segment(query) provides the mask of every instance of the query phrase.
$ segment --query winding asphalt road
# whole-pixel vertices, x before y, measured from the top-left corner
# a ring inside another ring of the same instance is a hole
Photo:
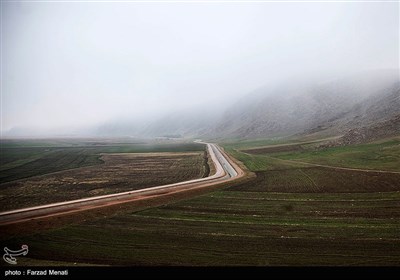
[[[62,202],[15,210],[0,213],[0,225],[13,224],[35,219],[84,211],[86,210],[141,200],[152,197],[160,196],[177,192],[182,192],[198,188],[208,187],[225,182],[232,181],[244,176],[244,171],[227,156],[216,144],[199,142],[207,145],[208,152],[215,166],[216,172],[211,176],[205,178],[197,179],[171,184],[131,191],[107,195],[93,197],[76,200]]]

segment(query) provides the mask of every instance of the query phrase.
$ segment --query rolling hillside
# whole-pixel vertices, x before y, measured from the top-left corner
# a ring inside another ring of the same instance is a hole
[[[318,134],[322,136],[341,135],[353,129],[363,126],[369,126],[379,122],[390,120],[400,114],[400,88],[399,77],[395,71],[391,72],[379,73],[380,75],[367,75],[363,77],[352,77],[323,84],[299,87],[287,86],[267,90],[262,94],[258,92],[246,100],[242,100],[235,106],[229,109],[210,134],[226,138],[254,138],[288,136],[295,134]]]

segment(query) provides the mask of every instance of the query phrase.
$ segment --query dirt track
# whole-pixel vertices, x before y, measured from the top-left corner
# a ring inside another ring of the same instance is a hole
[[[267,156],[269,157],[277,160],[294,163],[298,163],[313,166],[320,167],[329,168],[337,170],[341,170],[358,171],[362,172],[381,173],[396,174],[400,174],[400,171],[395,171],[381,170],[365,169],[351,168],[334,166],[318,164],[310,163],[302,161],[292,160],[283,159]]]

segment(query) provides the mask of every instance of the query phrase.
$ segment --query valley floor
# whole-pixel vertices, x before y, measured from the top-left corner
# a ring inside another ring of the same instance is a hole
[[[400,259],[400,175],[396,173],[383,174],[375,172],[335,170],[334,168],[310,166],[296,161],[319,163],[340,163],[340,166],[355,168],[359,163],[362,168],[362,154],[370,154],[372,149],[376,153],[374,162],[366,160],[365,169],[386,169],[396,171],[400,162],[399,139],[356,146],[333,150],[319,151],[307,146],[295,151],[271,151],[252,153],[241,150],[250,148],[231,144],[223,146],[257,175],[253,181],[230,187],[191,199],[141,211],[129,211],[86,221],[82,223],[28,235],[3,238],[2,243],[11,245],[30,244],[29,257],[37,262],[41,260],[110,265],[188,265],[221,266],[240,265],[278,265],[291,266],[312,265],[399,266]],[[343,149],[349,154],[356,154],[360,157],[347,158],[342,154]],[[324,158],[323,153],[329,154],[329,158]],[[313,153],[320,153],[311,159]]]

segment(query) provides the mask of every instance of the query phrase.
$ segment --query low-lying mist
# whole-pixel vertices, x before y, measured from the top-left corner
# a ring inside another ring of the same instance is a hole
[[[2,6],[2,84],[1,137],[150,137],[169,136],[187,138],[270,137],[322,130],[327,134],[343,133],[351,127],[391,119],[396,115],[396,110],[388,107],[391,94],[396,95],[399,78],[399,3],[58,3],[4,2]],[[394,96],[393,106],[397,104]]]

